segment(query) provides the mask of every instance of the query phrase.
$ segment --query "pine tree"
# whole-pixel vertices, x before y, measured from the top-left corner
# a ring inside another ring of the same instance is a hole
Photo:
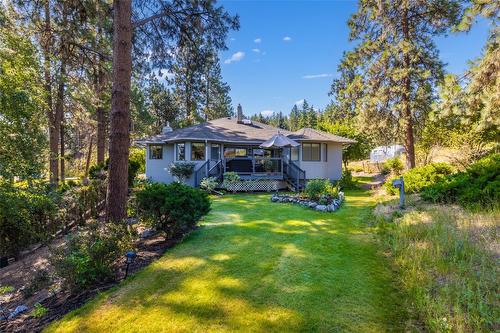
[[[299,124],[300,112],[297,105],[295,104],[292,108],[288,121],[288,126],[290,131],[295,131],[299,129]]]
[[[355,112],[359,114],[360,125],[379,142],[391,143],[399,139],[403,139],[407,154],[407,164],[410,168],[415,166],[415,152],[414,148],[415,134],[425,119],[436,96],[433,88],[442,78],[443,65],[439,59],[437,49],[432,38],[448,31],[458,20],[461,10],[460,1],[456,0],[409,1],[403,0],[389,2],[366,0],[360,0],[358,10],[350,19],[349,26],[351,30],[350,39],[359,43],[352,51],[345,53],[342,63],[339,67],[342,77],[334,82],[332,92],[337,100],[344,102],[351,98]]]

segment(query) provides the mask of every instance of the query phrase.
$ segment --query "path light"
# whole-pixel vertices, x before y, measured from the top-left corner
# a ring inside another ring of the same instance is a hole
[[[127,278],[128,274],[128,272],[130,264],[132,264],[136,257],[136,252],[132,251],[127,251],[125,255],[126,259],[126,268],[125,277],[123,278]]]

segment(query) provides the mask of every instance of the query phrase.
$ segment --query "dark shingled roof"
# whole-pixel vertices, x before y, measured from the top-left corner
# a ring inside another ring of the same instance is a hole
[[[202,141],[206,140],[220,142],[249,144],[252,143],[259,144],[267,140],[279,131],[285,135],[297,141],[325,141],[345,143],[353,143],[357,141],[307,128],[293,133],[288,131],[282,130],[275,127],[258,122],[253,121],[249,124],[238,123],[236,118],[221,118],[185,128],[177,129],[171,132],[161,134],[137,141],[139,143],[155,143],[172,142],[188,140],[196,141],[197,140]]]
[[[335,142],[347,144],[356,143],[355,140],[336,135],[328,133],[318,130],[310,128],[302,128],[295,132],[291,133],[288,137],[296,141],[322,141]]]

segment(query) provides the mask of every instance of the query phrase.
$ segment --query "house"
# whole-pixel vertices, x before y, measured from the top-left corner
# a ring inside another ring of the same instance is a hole
[[[326,133],[310,128],[304,128],[294,132],[290,132],[244,118],[240,106],[238,106],[238,118],[220,118],[189,127],[173,130],[167,125],[161,134],[139,141],[146,146],[146,177],[154,181],[168,183],[176,180],[169,172],[169,167],[173,162],[188,161],[195,163],[194,175],[186,181],[193,186],[198,186],[204,177],[215,177],[221,180],[225,172],[237,172],[242,180],[248,179],[271,182],[275,188],[302,188],[307,179],[324,178],[339,180],[342,174],[342,147],[355,142],[354,140]],[[263,148],[259,146],[279,132],[293,141],[296,146]]]

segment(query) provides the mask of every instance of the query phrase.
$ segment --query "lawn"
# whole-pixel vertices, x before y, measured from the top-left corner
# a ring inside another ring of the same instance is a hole
[[[230,195],[214,199],[212,212],[205,218],[201,227],[190,235],[185,241],[166,253],[163,257],[117,287],[103,294],[49,327],[49,332],[212,332],[250,331],[255,332],[303,332],[307,331],[334,332],[374,332],[401,331],[405,316],[402,310],[402,298],[395,289],[389,263],[381,253],[371,229],[367,223],[374,200],[368,191],[357,190],[347,193],[347,203],[336,213],[322,213],[289,204],[270,203],[270,194],[252,194]]]

